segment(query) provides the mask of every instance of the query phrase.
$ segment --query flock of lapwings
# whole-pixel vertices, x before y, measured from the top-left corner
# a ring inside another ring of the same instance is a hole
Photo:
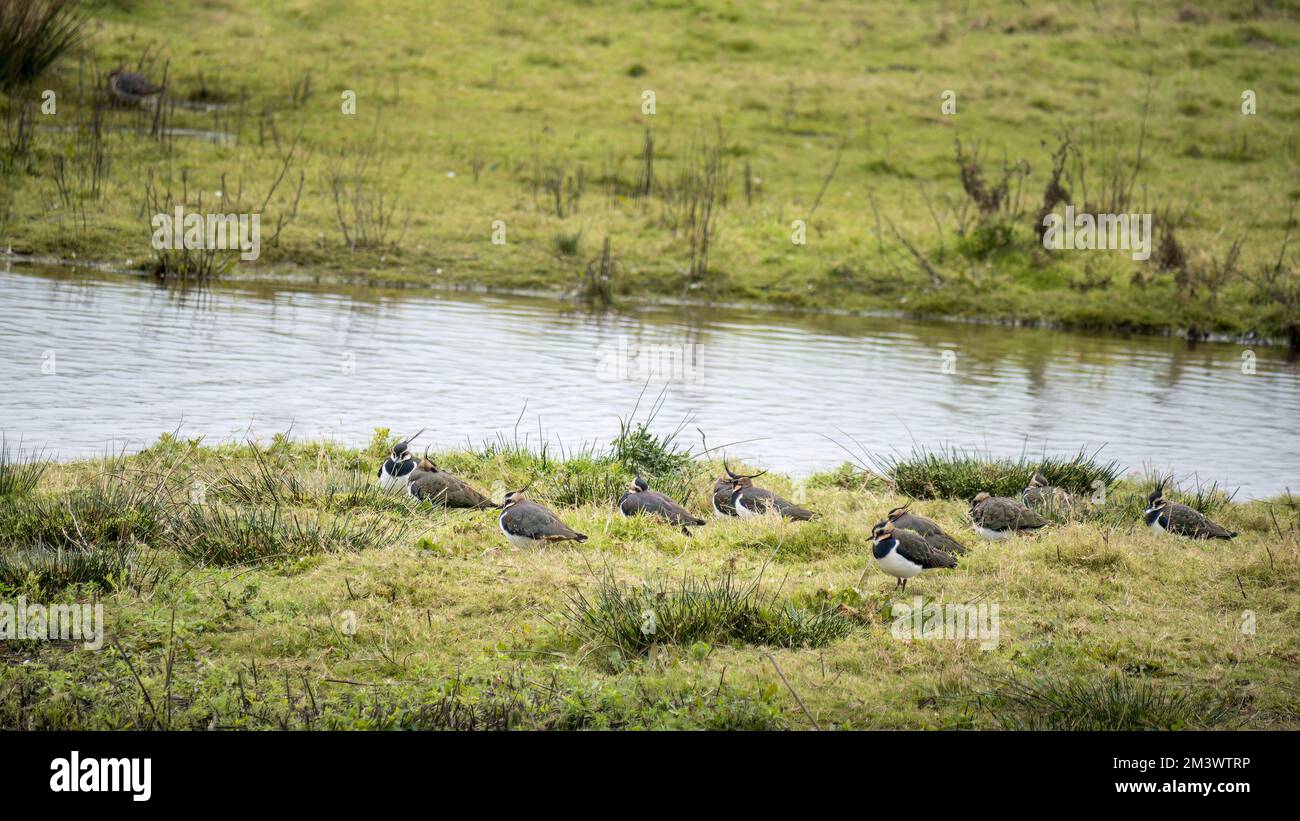
[[[427,454],[416,460],[409,443],[424,430],[395,444],[378,473],[380,485],[391,490],[404,488],[412,497],[449,508],[500,509],[499,528],[513,547],[525,547],[563,541],[585,542],[589,537],[570,528],[554,511],[528,498],[524,489],[507,492],[499,505],[463,480],[437,467]],[[905,590],[908,580],[929,569],[954,568],[967,549],[934,521],[910,512],[907,505],[894,508],[872,530],[873,556],[878,567],[897,580],[896,589]],[[1019,533],[1034,532],[1050,523],[1039,511],[1067,511],[1079,503],[1076,498],[1050,483],[1042,473],[1035,473],[1019,499],[978,493],[971,502],[970,517],[975,533],[988,540],[1004,539]],[[724,461],[724,473],[714,484],[711,504],[714,516],[745,518],[772,515],[798,521],[811,520],[816,514],[754,484],[753,480],[763,474],[735,474]],[[1237,534],[1216,524],[1196,510],[1165,498],[1163,481],[1149,495],[1143,521],[1155,532],[1197,538],[1233,539]],[[707,523],[674,499],[650,489],[646,480],[638,475],[616,503],[622,517],[641,515],[656,518],[690,535],[689,528]],[[865,584],[866,571],[858,585]]]

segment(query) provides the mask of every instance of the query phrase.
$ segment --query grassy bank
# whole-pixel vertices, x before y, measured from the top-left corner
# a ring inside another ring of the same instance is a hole
[[[440,8],[414,2],[312,4],[233,0],[201,8],[149,0],[88,2],[87,47],[67,53],[34,83],[4,92],[0,246],[27,253],[102,260],[176,277],[221,269],[221,262],[151,251],[149,215],[175,207],[263,214],[263,256],[228,275],[574,291],[597,301],[668,297],[908,312],[1165,332],[1220,333],[1300,340],[1300,281],[1289,237],[1297,198],[1297,10],[1294,4],[1120,4],[897,4],[825,3],[765,8],[727,2],[486,4]],[[1151,260],[1135,263],[1125,251],[1045,252],[1034,229],[1044,208],[1060,213],[1068,202],[1080,210],[1154,213],[1156,232]],[[106,71],[121,63],[168,85],[168,106],[138,110],[95,103]],[[40,93],[56,91],[57,112],[42,114]],[[1257,114],[1241,113],[1244,90],[1255,92]],[[956,113],[941,111],[945,91],[955,92]],[[356,114],[341,111],[348,91],[356,94]]]
[[[378,492],[371,481],[389,438],[382,430],[365,451],[278,439],[264,448],[163,439],[141,454],[93,462],[41,465],[9,456],[0,474],[0,601],[97,601],[103,604],[109,639],[98,653],[67,641],[0,641],[0,727],[345,728],[699,728],[1299,727],[1300,701],[1293,674],[1300,651],[1300,518],[1291,500],[1238,504],[1205,489],[1179,495],[1242,534],[1231,543],[1156,538],[1133,518],[1145,482],[1122,480],[1109,488],[1108,498],[1031,537],[986,544],[973,536],[961,498],[915,500],[913,509],[936,519],[971,549],[958,568],[914,579],[902,603],[869,557],[869,526],[905,498],[891,479],[846,466],[796,484],[771,473],[759,480],[822,514],[813,522],[714,520],[688,537],[648,520],[618,518],[612,502],[636,469],[704,515],[716,464],[696,461],[632,427],[609,446],[555,458],[502,441],[438,456],[439,464],[493,493],[533,482],[531,492],[591,539],[584,544],[523,551],[508,548],[491,512],[446,512]],[[997,645],[984,649],[974,640],[905,640],[892,634],[896,616],[916,595],[929,604],[997,604]],[[906,482],[928,469],[935,489],[973,475],[969,460],[931,456],[895,468]],[[1080,459],[1047,466],[1065,481],[1083,485],[1112,468]],[[989,466],[990,477],[1037,465]]]

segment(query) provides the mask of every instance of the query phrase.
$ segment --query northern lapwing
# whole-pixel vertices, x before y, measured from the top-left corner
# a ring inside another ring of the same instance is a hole
[[[108,74],[108,86],[113,95],[121,100],[135,104],[145,102],[148,98],[164,92],[164,87],[150,82],[140,73],[125,71],[123,66],[119,66]]]
[[[409,475],[408,492],[418,500],[428,500],[435,504],[448,508],[479,509],[496,509],[502,507],[458,477],[440,469],[428,458],[427,452]]]
[[[405,488],[410,480],[410,475],[416,467],[416,461],[409,448],[410,442],[419,436],[425,429],[421,429],[417,434],[394,444],[389,456],[380,467],[378,474],[380,486],[385,489]]]
[[[966,548],[943,530],[941,526],[927,518],[910,512],[907,505],[891,509],[888,514],[888,519],[896,528],[912,531],[924,537],[930,546],[950,554],[962,554],[966,553]]]
[[[1067,513],[1074,507],[1075,499],[1067,492],[1061,488],[1052,486],[1044,474],[1036,471],[1023,491],[1021,497],[1024,504],[1035,511],[1048,515],[1055,513]]]
[[[908,529],[896,528],[893,522],[887,520],[876,524],[872,531],[873,545],[872,554],[877,565],[887,574],[897,579],[896,588],[905,591],[907,580],[929,569],[957,567],[957,560],[949,553],[931,546],[922,535]],[[861,576],[858,586],[860,590],[864,585],[868,570]]]
[[[739,517],[745,518],[764,515],[770,512],[775,512],[786,518],[802,521],[811,520],[815,514],[765,489],[755,486],[752,480],[763,473],[750,475],[738,474],[731,471],[724,461],[724,467],[732,480],[733,493],[730,502]]]
[[[1149,503],[1144,513],[1144,520],[1154,533],[1167,533],[1199,539],[1234,539],[1238,534],[1234,531],[1230,531],[1207,518],[1204,514],[1188,506],[1174,502],[1164,497],[1164,484],[1163,480],[1149,496]]]
[[[991,540],[1004,539],[1018,532],[1032,531],[1049,524],[1046,519],[1017,500],[1009,497],[994,497],[986,492],[980,492],[973,499],[970,515],[975,529],[981,537]]]
[[[621,496],[618,502],[618,508],[622,516],[647,515],[654,516],[668,523],[679,527],[684,535],[691,536],[687,526],[696,526],[705,524],[705,520],[696,517],[676,501],[661,493],[649,489],[648,482],[638,475],[630,485],[628,491]]]
[[[716,517],[734,517],[739,515],[730,502],[735,490],[733,479],[728,476],[722,476],[717,479],[713,488],[711,500],[712,509]]]
[[[588,537],[571,529],[553,512],[543,505],[530,501],[523,490],[506,493],[504,509],[499,518],[499,527],[514,547],[529,547],[541,544],[572,540],[585,543]]]

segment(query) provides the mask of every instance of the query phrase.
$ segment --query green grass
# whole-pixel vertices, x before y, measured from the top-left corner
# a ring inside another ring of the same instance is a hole
[[[999,681],[991,692],[981,696],[980,705],[1006,730],[1063,730],[1070,731],[1211,729],[1230,725],[1239,715],[1238,699],[1215,691],[1182,689],[1178,686],[1115,673],[1099,680],[1059,679],[1044,677]]]
[[[868,459],[876,469],[892,481],[899,492],[920,499],[940,498],[969,500],[982,491],[994,496],[1019,497],[1035,472],[1042,472],[1052,485],[1081,496],[1091,496],[1098,490],[1112,487],[1123,473],[1123,467],[1114,461],[1102,462],[1093,454],[1082,451],[1071,457],[1030,457],[1023,455],[1016,459],[992,456],[975,450],[943,446],[936,448],[916,447],[908,454],[869,455]]]
[[[123,478],[114,468],[83,485],[59,494],[39,492],[21,496],[0,496],[0,588],[26,586],[38,591],[54,591],[71,584],[138,585],[154,578],[158,569],[142,551],[160,538],[165,528],[165,502],[156,487]]]
[[[662,580],[630,587],[606,576],[600,577],[591,596],[579,589],[573,592],[563,616],[582,644],[585,652],[606,652],[620,666],[626,658],[644,657],[663,643],[688,646],[696,653],[708,653],[711,644],[736,643],[790,647],[821,647],[848,634],[853,624],[833,607],[803,608],[760,592],[757,581],[743,584],[727,573],[717,580],[695,578],[685,575],[673,582]]]
[[[1296,728],[1300,709],[1292,662],[1300,649],[1300,506],[1292,499],[1240,503],[1215,495],[1213,516],[1242,535],[1230,544],[1157,537],[1137,517],[1150,478],[1122,477],[1110,490],[1103,514],[1071,518],[1023,538],[985,543],[970,529],[965,499],[912,499],[914,511],[934,519],[970,548],[958,568],[924,574],[909,583],[907,602],[997,604],[1000,628],[996,647],[955,640],[901,640],[893,636],[894,582],[871,563],[869,526],[908,497],[847,465],[802,483],[817,521],[711,519],[688,536],[644,517],[621,519],[613,505],[621,486],[562,504],[563,476],[626,474],[610,446],[543,455],[522,436],[504,436],[486,446],[437,454],[438,462],[481,488],[526,484],[589,542],[529,550],[511,549],[489,511],[450,511],[408,504],[343,506],[323,489],[371,477],[393,436],[380,430],[369,447],[356,449],[279,437],[267,445],[203,444],[167,435],[137,455],[49,466],[29,493],[0,498],[6,540],[0,546],[0,601],[99,601],[111,641],[98,653],[68,642],[0,642],[0,726],[8,728],[426,728],[808,728],[810,713],[822,728],[1201,727]],[[692,460],[687,471],[692,511],[707,514],[709,486],[721,463]],[[788,496],[796,483],[774,472],[760,483]],[[69,518],[69,508],[86,536],[67,541]],[[228,476],[260,490],[235,493]]]
[[[94,3],[88,52],[67,55],[42,74],[36,86],[57,92],[58,113],[42,115],[32,94],[0,97],[0,113],[15,127],[0,205],[0,248],[153,271],[144,189],[197,209],[263,213],[263,257],[237,266],[231,277],[571,291],[610,241],[612,277],[601,283],[602,300],[717,299],[810,309],[879,310],[1168,333],[1254,335],[1300,342],[1300,283],[1291,228],[1300,153],[1296,77],[1300,31],[1295,4],[1201,3],[1190,17],[1181,1],[1080,10],[1068,3],[883,4],[836,0],[811,7],[744,7],[722,2],[590,4],[547,0],[524,9],[490,2],[470,9],[413,2],[312,4],[233,0],[214,6],[138,0],[128,13],[112,3]],[[1046,253],[1034,231],[1058,152],[1063,159],[1059,185],[1080,208],[1152,211],[1170,239],[1145,263],[1119,251]],[[153,111],[93,110],[91,89],[110,67],[141,64],[184,107],[162,112],[161,125],[231,133],[231,140],[153,139]],[[1257,94],[1257,114],[1240,113],[1245,89]],[[939,110],[945,89],[956,93],[957,114]],[[357,93],[357,114],[340,111],[344,91]],[[791,242],[795,219],[806,222],[806,244]],[[644,91],[657,95],[654,115],[641,112]]]
[[[12,495],[26,494],[36,487],[49,464],[40,451],[25,454],[19,449],[12,449],[0,438],[0,497]]]

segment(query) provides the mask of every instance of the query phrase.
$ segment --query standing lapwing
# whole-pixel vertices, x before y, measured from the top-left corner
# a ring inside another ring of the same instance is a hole
[[[950,554],[962,554],[966,553],[966,548],[943,530],[937,523],[925,517],[909,512],[907,504],[890,510],[888,514],[888,519],[896,528],[912,531],[922,536],[930,546]]]
[[[500,529],[514,547],[529,547],[546,543],[573,540],[584,543],[588,537],[571,529],[553,512],[543,505],[530,501],[523,490],[506,493],[504,509],[499,518]]]
[[[410,443],[422,433],[424,428],[417,434],[394,444],[389,456],[381,466],[378,473],[380,487],[387,489],[401,488],[406,487],[416,466],[415,459],[409,448]]]
[[[1234,531],[1230,531],[1214,522],[1198,511],[1188,506],[1174,502],[1164,497],[1163,491],[1165,483],[1162,481],[1149,496],[1149,504],[1144,513],[1144,521],[1155,533],[1171,533],[1177,535],[1203,539],[1234,539],[1238,534]]]
[[[905,592],[907,580],[929,569],[957,567],[957,560],[945,551],[932,547],[922,535],[911,530],[898,528],[889,520],[876,524],[872,531],[873,545],[872,554],[877,565],[887,574],[899,580],[895,586]],[[859,590],[865,585],[866,570],[858,583]]]
[[[108,85],[110,90],[115,97],[123,101],[136,104],[146,101],[150,97],[164,92],[164,87],[150,82],[140,73],[124,71],[124,66],[120,66],[108,74]]]
[[[418,500],[428,500],[437,505],[449,508],[494,509],[502,507],[458,477],[440,469],[428,458],[427,453],[409,475],[408,492]]]
[[[663,494],[649,489],[647,481],[638,475],[629,486],[629,490],[619,498],[618,507],[622,516],[627,517],[641,514],[655,516],[673,525],[680,527],[682,533],[687,536],[691,535],[687,526],[705,524],[705,520],[698,518],[677,502]]]
[[[986,539],[994,540],[1006,538],[1017,532],[1036,530],[1048,524],[1047,520],[1017,500],[1009,497],[992,497],[986,492],[980,492],[973,499],[970,515],[975,529],[979,535]]]
[[[1074,507],[1075,499],[1067,492],[1061,488],[1052,486],[1047,478],[1040,472],[1036,471],[1031,478],[1029,483],[1022,493],[1022,500],[1025,505],[1038,512],[1048,515],[1056,513],[1066,514]]]
[[[732,478],[733,493],[731,499],[731,506],[735,509],[738,516],[745,518],[764,515],[769,512],[775,512],[786,518],[802,521],[813,519],[813,513],[765,489],[755,486],[752,480],[763,473],[750,475],[734,474],[724,462],[724,467]]]

